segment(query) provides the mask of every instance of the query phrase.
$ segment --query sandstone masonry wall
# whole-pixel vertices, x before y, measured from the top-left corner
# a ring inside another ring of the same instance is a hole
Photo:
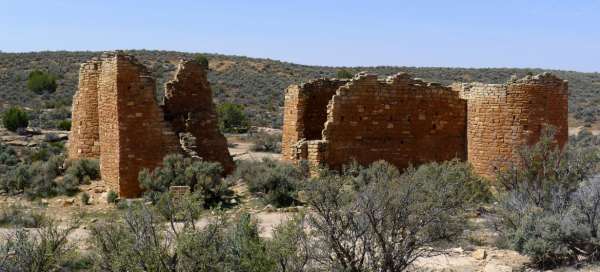
[[[73,117],[71,121],[72,125],[69,137],[71,139],[67,150],[69,158],[75,159],[84,158],[99,158],[100,154],[98,114],[98,82],[100,71],[101,61],[98,59],[94,59],[80,66],[79,89],[73,98],[72,115]]]
[[[284,158],[289,160],[306,159],[306,152],[302,152],[302,144],[297,144],[301,140],[316,140],[322,138],[322,134],[327,118],[327,105],[338,88],[347,82],[347,80],[327,79],[319,79],[300,85],[292,85],[286,91],[285,97],[284,118],[284,126],[282,138],[282,154]]]
[[[174,132],[180,135],[184,134],[183,141],[183,146],[188,149],[193,155],[209,161],[215,161],[220,162],[226,173],[232,172],[235,166],[232,158],[229,153],[226,139],[220,132],[218,126],[218,119],[213,101],[212,91],[207,79],[207,74],[205,69],[198,63],[194,61],[182,61],[179,65],[175,78],[166,84],[164,100],[164,110],[166,120],[172,125]]]
[[[360,74],[351,81],[325,85],[322,96],[326,99],[332,89],[337,88],[336,93],[331,97],[325,110],[321,109],[322,113],[327,113],[321,138],[309,137],[300,149],[313,166],[325,164],[331,168],[338,169],[344,164],[353,159],[362,164],[367,164],[374,161],[383,159],[401,168],[405,168],[410,164],[417,164],[430,161],[440,161],[466,157],[465,135],[466,125],[466,102],[460,99],[459,94],[450,88],[413,79],[406,74],[399,74],[384,81],[378,80],[376,75]],[[309,122],[323,122],[318,118],[306,119],[296,118],[304,122],[296,129],[305,131],[298,133],[305,136]],[[295,90],[286,94],[286,111],[290,100],[299,107],[313,107],[314,103],[303,104],[293,101]],[[289,154],[299,149],[286,144],[283,152]],[[310,93],[319,93],[318,86],[307,85],[314,88]],[[286,113],[285,122],[288,126],[288,117],[294,115]],[[284,128],[284,136],[288,133],[289,126]],[[310,127],[318,127],[310,123]],[[285,155],[286,160],[292,158]]]
[[[164,118],[163,113],[156,102],[154,94],[155,83],[147,69],[130,56],[118,54],[105,60],[102,69],[101,84],[99,89],[100,99],[100,105],[109,107],[100,109],[101,171],[104,180],[109,184],[123,197],[137,197],[141,192],[138,181],[138,172],[144,168],[152,169],[161,164],[163,158],[166,154],[181,152],[178,138]]]
[[[428,162],[449,160],[453,158],[466,159],[472,164],[476,172],[487,178],[493,178],[497,169],[505,166],[509,163],[517,163],[516,151],[526,144],[534,144],[539,138],[543,125],[550,125],[556,128],[556,140],[561,147],[566,143],[568,135],[567,117],[568,95],[567,82],[549,74],[544,74],[512,81],[506,84],[457,84],[447,87],[421,81],[402,73],[382,81],[374,75],[360,74],[348,82],[330,81],[323,79],[302,85],[293,85],[286,91],[282,150],[284,159],[294,161],[307,159],[314,170],[321,164],[336,169],[354,159],[363,165],[383,159],[401,168]],[[322,127],[321,113],[327,113],[321,137],[314,132]],[[320,102],[330,97],[326,111]],[[308,111],[319,118],[304,118]],[[318,97],[319,103],[310,101],[307,97]],[[335,95],[330,94],[335,88]]]
[[[487,178],[494,178],[497,170],[517,160],[516,152],[524,145],[532,145],[539,139],[542,128],[546,125],[552,125],[556,130],[556,141],[562,148],[568,139],[568,125],[567,121],[568,109],[568,87],[566,82],[550,74],[544,74],[533,77],[528,77],[505,84],[484,84],[478,83],[457,85],[461,94],[468,102],[468,121],[467,132],[468,160],[473,166],[476,172]]]
[[[228,152],[225,138],[217,131],[212,95],[204,71],[190,63],[184,62],[175,80],[168,85],[165,103],[169,114],[165,115],[155,98],[155,82],[146,68],[130,56],[118,52],[114,54],[106,54],[100,59],[94,59],[82,65],[79,89],[74,98],[73,122],[74,126],[69,139],[69,159],[100,158],[101,177],[121,197],[138,197],[141,192],[138,181],[138,172],[144,168],[153,169],[161,164],[164,156],[171,153],[186,153],[188,147],[193,147],[191,151],[208,160],[216,160],[224,164],[226,170],[231,171],[233,162]],[[189,137],[194,139],[192,146],[184,143]]]

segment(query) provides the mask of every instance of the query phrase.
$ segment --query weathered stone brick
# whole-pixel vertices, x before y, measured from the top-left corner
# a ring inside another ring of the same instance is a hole
[[[171,153],[185,153],[187,145],[182,145],[184,136],[189,133],[194,136],[193,151],[204,159],[222,163],[227,171],[231,171],[234,165],[228,152],[225,138],[218,132],[210,88],[206,79],[206,73],[196,64],[189,62],[182,62],[175,80],[168,84],[165,100],[166,115],[155,99],[155,81],[145,67],[130,56],[118,52],[103,55],[101,59],[94,59],[82,65],[80,72],[80,84],[73,103],[73,128],[70,136],[68,154],[70,159],[91,158],[100,158],[101,178],[121,197],[137,197],[142,192],[138,182],[138,172],[144,168],[153,169],[161,164],[164,156]]]
[[[383,159],[401,168],[428,162],[441,161],[457,158],[470,161],[476,172],[487,178],[493,178],[496,170],[512,162],[518,163],[515,152],[525,144],[534,144],[539,138],[541,129],[546,123],[557,128],[556,141],[562,147],[567,139],[567,118],[568,90],[566,82],[550,74],[544,74],[513,81],[506,84],[457,84],[447,87],[412,78],[404,72],[382,81],[375,75],[362,73],[349,81],[320,79],[301,85],[292,85],[286,90],[282,149],[283,159],[292,161],[307,160],[312,167],[324,165],[336,169],[353,160],[365,165]]]

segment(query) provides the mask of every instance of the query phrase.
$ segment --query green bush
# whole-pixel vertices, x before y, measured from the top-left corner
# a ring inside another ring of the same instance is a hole
[[[118,194],[112,190],[107,193],[107,203],[116,203],[118,199]]]
[[[203,67],[206,69],[210,68],[209,67],[209,61],[205,56],[201,54],[197,54],[194,58],[194,60],[198,63]]]
[[[160,199],[161,194],[169,191],[170,186],[189,186],[192,192],[200,197],[206,207],[213,207],[220,204],[227,204],[227,199],[232,197],[233,193],[230,188],[231,185],[221,177],[223,169],[219,163],[195,160],[191,158],[187,158],[179,154],[166,155],[163,160],[162,167],[158,167],[151,171],[144,169],[140,171],[138,179],[141,187],[145,190],[144,194],[145,198],[155,203]]]
[[[243,106],[236,104],[226,102],[219,105],[217,109],[217,113],[219,118],[219,126],[222,131],[228,133],[245,133],[248,129],[248,123],[247,119],[245,115]]]
[[[346,69],[339,69],[336,73],[336,77],[340,79],[349,79],[353,78],[353,74],[349,71]]]
[[[258,226],[256,221],[251,218],[249,214],[242,214],[237,218],[230,220],[221,214],[209,219],[207,224],[202,227],[194,226],[193,221],[187,220],[180,229],[172,225],[167,232],[168,225],[161,222],[159,218],[145,205],[133,205],[126,210],[123,222],[113,220],[91,226],[90,242],[93,248],[95,265],[100,271],[238,271],[262,272],[274,271],[275,264],[267,250],[266,243],[258,234]],[[171,233],[173,238],[167,237],[167,233]],[[185,210],[177,211],[186,214]]]
[[[502,185],[499,195],[498,216],[498,224],[501,235],[500,246],[511,248],[531,257],[532,262],[539,267],[548,268],[578,262],[583,258],[591,262],[600,260],[600,243],[598,239],[598,227],[600,223],[596,218],[600,218],[600,182],[591,178],[597,175],[600,158],[595,149],[569,149],[565,151],[558,149],[554,141],[553,129],[545,129],[539,142],[530,147],[524,147],[519,154],[519,162],[498,174],[498,183]]]
[[[43,143],[37,146],[37,147],[25,149],[23,152],[23,160],[28,163],[32,163],[36,161],[46,161],[50,159],[50,157],[59,155],[64,154],[64,144],[60,142],[53,142],[51,143]]]
[[[85,192],[81,194],[80,199],[82,204],[85,205],[89,205],[90,197],[88,193],[86,192]]]
[[[402,174],[393,166],[385,162],[375,162],[369,167],[339,175],[332,172],[323,172],[321,176],[308,183],[307,194],[311,209],[307,221],[311,236],[308,242],[312,258],[326,271],[403,271],[409,268],[414,260],[420,257],[438,254],[443,242],[454,241],[460,236],[465,226],[465,210],[470,206],[467,201],[469,192],[463,179],[457,177],[468,175],[445,174],[448,168],[458,167],[451,172],[456,173],[469,170],[455,165],[430,164],[407,169]]]
[[[9,130],[14,132],[21,128],[26,128],[29,123],[29,119],[27,113],[19,107],[12,107],[5,111],[2,117],[4,127]]]
[[[78,185],[87,183],[92,180],[100,180],[100,170],[99,161],[95,159],[79,159],[81,160],[69,161],[67,164],[67,168],[65,172],[65,178],[68,176],[75,179]]]
[[[60,194],[71,193],[77,188],[72,188],[71,184],[66,184],[57,179],[64,171],[62,168],[64,161],[64,157],[52,155],[47,161],[36,161],[30,164],[24,163],[19,164],[13,169],[6,173],[0,181],[0,187],[10,194],[17,194],[24,193],[28,198],[33,199],[41,197],[50,197]]]
[[[277,207],[283,207],[293,205],[298,203],[298,193],[301,189],[307,174],[297,167],[291,164],[280,162],[268,159],[262,161],[241,161],[230,178],[236,180],[240,179],[247,184],[249,191],[255,195],[264,197],[266,202]]]
[[[23,193],[31,199],[42,197],[48,197],[65,194],[72,195],[79,191],[79,185],[99,178],[99,166],[97,160],[80,160],[67,163],[67,170],[64,169],[64,157],[61,155],[47,154],[53,152],[44,152],[43,158],[31,159],[19,164],[12,168],[4,174],[0,180],[0,188],[13,195]]]
[[[27,83],[28,88],[35,93],[40,94],[45,92],[52,93],[56,91],[57,85],[55,77],[47,73],[37,70],[30,72]]]
[[[19,205],[12,205],[5,205],[4,207],[0,207],[0,226],[6,226],[26,228],[39,228],[43,226],[48,220],[43,212],[40,212],[35,210],[31,210],[26,207]]]
[[[71,121],[69,120],[59,120],[57,124],[57,128],[61,129],[59,130],[70,131],[71,127]]]
[[[56,223],[49,221],[42,227],[33,233],[32,231],[20,228],[6,236],[5,239],[0,240],[0,271],[55,271],[57,267],[63,267],[69,261],[69,257],[72,256],[73,248],[67,245],[67,237],[72,231],[74,227],[59,227]]]

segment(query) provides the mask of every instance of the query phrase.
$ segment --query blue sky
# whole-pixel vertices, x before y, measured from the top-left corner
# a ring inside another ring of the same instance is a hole
[[[309,65],[352,66],[394,65],[401,66],[485,67],[531,67],[600,72],[600,0],[546,1],[511,0],[447,1],[378,1],[361,0],[329,1],[325,0],[235,1],[220,0],[206,1],[178,0],[165,1],[151,0],[140,1],[92,0],[0,0],[0,50],[7,52],[21,52],[47,50],[81,50],[156,49],[229,54],[268,58]]]

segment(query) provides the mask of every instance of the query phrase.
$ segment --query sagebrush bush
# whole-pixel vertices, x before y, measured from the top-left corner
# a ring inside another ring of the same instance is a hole
[[[312,230],[309,247],[315,261],[323,266],[324,270],[333,271],[405,271],[417,257],[436,255],[441,242],[457,239],[462,232],[465,225],[465,211],[469,206],[470,192],[466,185],[466,181],[459,177],[468,176],[470,169],[456,163],[423,165],[418,168],[408,168],[402,174],[393,166],[387,162],[379,161],[368,167],[339,174],[332,172],[323,172],[321,176],[309,182],[307,191],[308,201],[312,209],[308,215],[308,227]]]
[[[192,192],[200,197],[206,207],[212,207],[217,205],[226,203],[226,199],[230,198],[233,194],[230,188],[231,184],[222,178],[223,167],[218,163],[196,160],[191,158],[187,158],[179,154],[166,155],[161,166],[156,168],[152,171],[145,169],[141,170],[138,178],[141,187],[145,190],[144,195],[147,199],[155,203],[160,199],[161,194],[169,191],[170,186],[189,186]]]
[[[36,70],[30,73],[28,78],[27,85],[28,88],[35,93],[40,94],[45,92],[52,93],[56,91],[57,85],[56,81],[56,77],[42,71]]]
[[[597,150],[587,148],[583,150],[570,148],[563,150],[558,149],[553,139],[553,129],[545,129],[539,142],[530,147],[524,147],[520,152],[519,162],[498,174],[498,182],[502,185],[499,197],[498,213],[499,217],[498,224],[501,233],[499,245],[511,248],[531,257],[534,264],[543,268],[547,268],[580,261],[582,256],[589,261],[599,260],[600,245],[597,232],[599,222],[595,218],[600,215],[600,181],[589,179],[597,175],[598,165],[600,161]]]
[[[275,133],[273,134],[265,132],[260,131],[258,132],[249,133],[249,135],[245,138],[251,142],[252,142],[251,151],[258,151],[267,152],[280,153],[281,151],[281,140],[282,135],[279,133]]]
[[[15,132],[19,129],[28,127],[29,122],[29,118],[27,114],[24,110],[19,107],[11,107],[3,113],[2,117],[4,126],[7,130]]]
[[[44,223],[46,223],[48,219],[43,212],[40,212],[36,210],[30,209],[20,205],[7,205],[0,208],[0,226],[7,226],[26,228],[37,228],[42,227]]]
[[[118,194],[112,190],[107,193],[107,203],[116,203],[118,199]]]
[[[73,195],[79,191],[79,185],[99,178],[99,166],[97,160],[81,160],[69,162],[67,169],[64,169],[64,156],[60,155],[50,155],[44,154],[44,156],[49,156],[47,160],[35,159],[31,163],[25,162],[19,164],[3,175],[0,181],[0,188],[11,194],[17,194],[24,193],[28,198],[33,199],[41,197],[50,197],[58,195]]]
[[[270,204],[280,207],[287,206],[298,203],[298,191],[302,189],[303,182],[306,178],[306,173],[300,170],[300,168],[292,164],[280,162],[269,159],[265,159],[261,161],[240,161],[230,179],[241,180],[246,183],[250,192],[256,195],[264,197],[265,201]]]
[[[234,219],[226,218],[222,213],[209,219],[207,225],[200,227],[194,225],[192,218],[187,218],[182,227],[178,228],[172,225],[168,231],[166,226],[146,205],[132,205],[125,211],[124,222],[113,220],[92,226],[91,230],[90,241],[94,249],[96,265],[100,270],[113,271],[249,271],[263,272],[272,271],[275,265],[267,250],[266,241],[259,237],[257,222],[248,214],[243,214]],[[174,212],[184,214],[188,213],[187,208]]]
[[[54,271],[59,267],[64,267],[73,251],[72,247],[68,245],[67,237],[74,227],[60,227],[54,221],[49,221],[40,228],[35,230],[28,230],[20,228],[9,234],[4,239],[0,240],[0,271]]]
[[[71,127],[71,121],[69,120],[60,120],[59,122],[58,120],[56,127],[59,129],[67,131],[70,131]]]

